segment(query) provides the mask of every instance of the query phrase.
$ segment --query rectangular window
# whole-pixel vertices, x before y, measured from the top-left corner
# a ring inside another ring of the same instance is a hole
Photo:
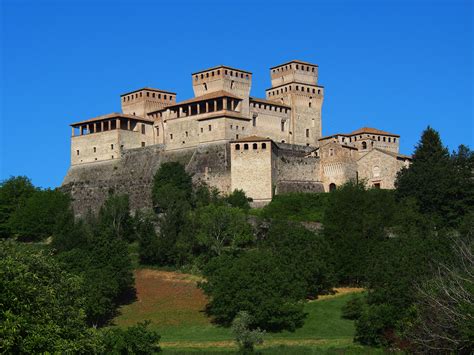
[[[96,153],[96,147],[93,147],[93,152]]]
[[[253,117],[253,121],[252,121],[254,128],[256,125],[256,117]]]
[[[285,122],[283,121],[281,121],[281,131],[284,132],[285,128]]]
[[[76,150],[77,155],[81,154],[80,153],[80,151],[78,150]]]
[[[170,138],[172,141],[173,137],[173,134],[170,134]]]
[[[309,135],[309,129],[306,129],[306,136],[308,139]]]
[[[159,131],[160,133],[159,128],[160,127],[156,127],[156,133],[158,137],[160,135]]]
[[[112,143],[111,145],[111,150],[115,149],[114,148],[114,145]]]
[[[200,130],[201,132],[202,133],[203,133],[203,129],[202,126]]]
[[[144,147],[145,147],[145,142],[141,142],[141,146]]]
[[[210,131],[212,130],[212,126],[210,124],[208,127],[209,132]]]
[[[145,124],[142,124],[141,127],[141,133],[144,134],[145,134]]]

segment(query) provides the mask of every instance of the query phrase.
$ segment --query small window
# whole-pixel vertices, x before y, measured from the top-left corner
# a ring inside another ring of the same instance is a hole
[[[285,129],[285,122],[283,121],[281,121],[281,131],[283,132]]]
[[[124,145],[122,145],[119,147],[123,150],[124,149]]]
[[[364,140],[364,142],[362,142],[362,149],[365,149],[363,150],[367,149],[367,144]]]
[[[77,157],[78,156],[80,155],[80,151],[78,150],[76,150]]]
[[[164,95],[164,99],[166,100],[167,99],[167,95]]]
[[[145,134],[145,124],[142,124],[141,127],[141,133],[144,134]]]
[[[235,150],[240,150],[240,144],[236,144],[235,146]]]
[[[380,136],[377,137],[378,141],[380,141]]]
[[[96,153],[96,147],[93,147],[93,152]]]
[[[111,159],[114,159],[114,156],[112,154]]]
[[[186,131],[185,134],[186,137],[188,137],[188,131]]]
[[[396,138],[393,138],[393,142],[396,143]]]
[[[236,135],[236,139],[239,139],[239,135],[237,133]]]
[[[386,137],[383,137],[383,142],[386,142]]]
[[[115,149],[114,148],[114,144],[111,144],[111,150]]]
[[[160,134],[160,132],[159,127],[156,127],[156,133],[158,137]]]
[[[256,127],[256,116],[253,116],[252,121],[253,126]]]
[[[145,142],[141,142],[141,146],[144,147],[145,147]]]
[[[391,138],[389,136],[388,141],[389,142],[391,142]]]
[[[249,149],[249,145],[248,144],[244,144],[244,150],[248,150]]]
[[[145,93],[147,94],[147,97],[149,97],[149,92]]]
[[[309,129],[306,129],[306,137],[309,138],[309,131],[310,133]]]
[[[212,125],[208,125],[208,130],[211,131],[212,131]]]
[[[230,128],[231,129],[233,129],[233,125],[231,123]]]
[[[170,138],[172,141],[173,137],[173,134],[170,134]]]
[[[263,151],[264,150],[266,149],[266,143],[262,143],[261,147]]]
[[[201,126],[200,130],[202,134],[203,132],[203,128]]]
[[[254,150],[258,149],[258,144],[257,143],[253,143],[253,148]]]

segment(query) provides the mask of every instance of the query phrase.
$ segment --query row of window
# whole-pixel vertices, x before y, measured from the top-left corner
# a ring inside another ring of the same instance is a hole
[[[300,64],[296,64],[295,67],[298,70],[308,71],[315,72],[315,67],[311,66],[304,65]],[[293,64],[289,64],[272,70],[273,74],[274,73],[282,71],[286,71],[293,68],[292,65]]]
[[[123,102],[127,102],[136,98],[140,98],[143,97],[143,92],[138,92],[140,93],[137,93],[126,96],[123,97]],[[149,97],[161,99],[162,98],[162,94],[160,93],[151,92],[146,92],[146,97]],[[172,101],[173,99],[173,95],[171,95],[163,94],[163,100],[167,100]]]
[[[145,147],[146,145],[146,143],[145,142],[141,142],[141,147]],[[80,154],[80,150],[76,150],[76,155],[79,156]],[[95,153],[97,152],[97,148],[95,147],[93,147],[93,152]],[[110,147],[112,151],[114,148],[114,144],[111,144]],[[123,149],[124,149],[124,145],[121,145],[120,148]],[[113,159],[113,156],[112,157]],[[97,161],[97,158],[96,159]]]
[[[377,139],[379,141],[387,142],[388,141],[390,143],[396,143],[396,141],[397,141],[395,137],[383,137],[377,136]],[[345,142],[346,138],[347,137],[342,137],[342,142]],[[354,141],[357,141],[357,136],[354,136]],[[352,142],[352,137],[349,137],[349,142]],[[372,137],[375,141],[376,137],[374,134]],[[362,134],[361,136],[360,134],[359,138],[363,138]],[[368,135],[366,136],[369,138],[372,136]]]
[[[212,131],[212,125],[208,125],[208,131]],[[185,131],[185,136],[188,137],[189,135],[188,131]],[[202,132],[203,134],[204,129],[202,126],[200,129],[201,134]],[[170,134],[170,140],[173,140],[173,134]],[[159,131],[157,127],[157,132],[159,136]]]
[[[239,130],[239,126],[237,124],[235,127],[236,130]],[[231,131],[234,127],[231,123],[230,126]],[[244,131],[245,127],[243,126],[242,125],[241,130]],[[254,126],[256,125],[255,123]]]
[[[316,94],[316,92],[319,96],[321,93],[321,89],[318,89],[296,85],[295,86],[295,91],[299,91],[303,92]],[[274,96],[285,93],[289,91],[292,91],[292,86],[290,85],[283,88],[275,90],[269,92],[269,96]]]
[[[196,82],[199,78],[202,79],[212,77],[220,75],[221,71],[220,69],[217,70],[205,73],[206,74],[202,73],[199,75],[195,75],[195,80]],[[224,69],[224,75],[228,75],[242,78],[249,79],[249,74],[245,74],[241,72]]]
[[[281,112],[287,113],[289,109],[284,107],[267,104],[257,103],[253,102],[252,105],[252,107],[261,109],[262,108],[266,110],[268,106],[268,110],[278,112],[278,111]]]
[[[253,142],[252,147],[254,150],[258,149],[258,144]],[[249,144],[243,144],[243,149],[245,150],[249,150]],[[240,144],[236,144],[235,146],[235,150],[241,150],[241,146]],[[261,149],[264,150],[266,149],[266,143],[261,143]]]

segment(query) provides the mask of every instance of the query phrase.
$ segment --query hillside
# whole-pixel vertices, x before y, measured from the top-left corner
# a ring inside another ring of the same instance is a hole
[[[236,349],[229,329],[213,325],[205,314],[206,297],[197,286],[198,278],[192,275],[166,271],[147,269],[137,269],[135,273],[137,293],[137,299],[134,303],[124,306],[120,309],[120,314],[115,320],[115,324],[121,327],[126,327],[147,319],[152,320],[152,328],[158,330],[162,337],[160,344],[165,351],[203,350],[216,350],[229,351]],[[272,353],[277,350],[282,350],[280,346],[291,346],[291,352],[307,351],[311,353],[333,349],[350,349],[351,353],[369,349],[353,345],[354,326],[352,321],[345,320],[340,317],[340,311],[343,304],[356,292],[361,292],[361,289],[340,289],[336,295],[324,297],[320,300],[309,302],[305,308],[308,316],[304,326],[293,333],[287,332],[267,334],[265,338],[264,349],[271,348]],[[283,352],[288,353],[289,349],[285,347]]]

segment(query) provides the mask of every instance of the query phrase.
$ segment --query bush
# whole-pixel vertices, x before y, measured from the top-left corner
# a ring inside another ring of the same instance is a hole
[[[323,219],[329,195],[330,194],[318,193],[290,193],[288,194],[278,195],[274,196],[271,202],[262,209],[261,216],[268,219],[298,221],[306,221],[321,222]]]
[[[232,333],[234,334],[235,340],[239,347],[243,351],[253,351],[255,345],[259,345],[263,344],[263,337],[266,331],[262,331],[258,328],[252,330],[252,324],[254,321],[253,317],[247,312],[242,311],[237,314],[236,318],[232,321]]]
[[[146,321],[124,329],[114,327],[114,328],[105,329],[102,333],[103,353],[106,354],[152,354],[160,352],[161,350],[158,344],[161,337],[157,332],[147,328],[151,321]]]
[[[353,320],[355,320],[359,319],[363,311],[364,303],[364,302],[361,297],[353,296],[342,308],[342,318]]]
[[[250,208],[250,202],[253,200],[250,198],[248,198],[243,190],[238,190],[236,189],[229,195],[225,198],[226,202],[228,202],[232,207],[236,207],[241,209],[247,212]]]

